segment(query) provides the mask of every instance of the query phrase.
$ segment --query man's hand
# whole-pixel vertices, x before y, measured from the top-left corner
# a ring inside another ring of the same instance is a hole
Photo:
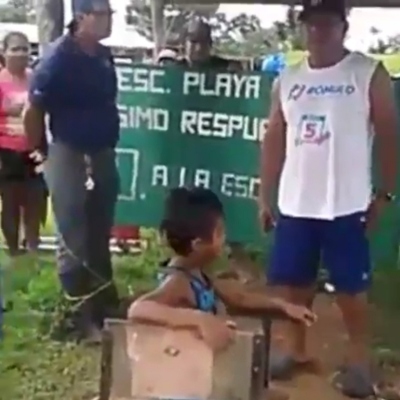
[[[259,219],[261,227],[261,229],[265,232],[267,232],[273,229],[275,225],[275,219],[272,210],[270,206],[266,204],[260,204],[259,207]]]
[[[377,197],[374,197],[367,211],[366,216],[366,228],[367,232],[369,232],[374,229],[376,228],[378,221],[379,218],[382,213],[388,202],[388,200],[384,199],[380,196],[375,196]]]

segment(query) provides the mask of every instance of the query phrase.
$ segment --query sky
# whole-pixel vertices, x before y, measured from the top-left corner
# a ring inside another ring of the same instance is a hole
[[[377,40],[377,36],[371,34],[371,28],[374,27],[380,30],[379,37],[385,38],[400,33],[399,25],[400,23],[400,9],[356,8],[351,11],[349,20],[350,26],[347,42],[348,47],[353,50],[365,51]],[[255,15],[261,19],[262,24],[266,27],[271,26],[274,21],[280,20],[284,20],[286,7],[275,5],[274,6],[237,4],[233,5],[226,4],[219,7],[221,12],[225,12],[228,16],[232,17],[242,12]],[[126,6],[130,0],[110,0],[113,7],[117,14],[117,20],[124,24],[124,15]],[[64,0],[66,8],[66,21],[71,20],[71,0]],[[0,0],[1,4],[7,0]]]
[[[352,50],[366,51],[376,41],[378,37],[371,34],[371,27],[379,28],[380,32],[379,37],[385,38],[399,33],[400,9],[358,8],[354,8],[351,12],[349,20],[350,26],[347,42],[347,46]],[[287,7],[275,5],[271,6],[264,5],[230,4],[225,4],[220,6],[219,11],[225,12],[227,15],[232,17],[242,12],[255,15],[261,19],[262,25],[266,27],[271,26],[274,21],[280,20],[284,20]],[[117,12],[121,14],[122,20],[126,5],[130,0],[111,0],[112,6]],[[69,2],[72,0],[63,0]]]

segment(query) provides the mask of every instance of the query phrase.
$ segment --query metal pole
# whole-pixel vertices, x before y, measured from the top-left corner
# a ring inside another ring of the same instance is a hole
[[[36,0],[36,19],[38,28],[39,44],[39,51],[41,55],[46,47],[53,41],[62,35],[64,30],[64,0]]]

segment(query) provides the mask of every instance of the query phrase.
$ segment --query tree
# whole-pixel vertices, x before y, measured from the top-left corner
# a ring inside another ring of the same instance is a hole
[[[179,8],[172,5],[167,5],[164,10],[164,21],[166,36],[165,43],[172,44],[179,44],[183,36],[186,27],[191,18],[198,17],[208,17],[208,15],[186,9]],[[140,34],[148,39],[153,41],[152,18],[151,9],[147,2],[138,0],[132,0],[130,5],[126,8],[126,20],[128,24],[134,25],[137,30]]]
[[[224,15],[216,14],[217,23],[216,30],[219,34],[218,46],[224,48],[226,52],[244,56],[259,57],[264,56],[270,53],[291,51],[292,50],[303,50],[303,44],[300,26],[298,22],[298,11],[293,7],[288,7],[285,20],[274,22],[273,26],[269,28],[262,27],[259,18],[253,15],[241,14],[228,21]]]
[[[183,44],[185,31],[189,21],[194,18],[202,18],[209,22],[213,29],[213,34],[215,41],[215,47],[224,54],[252,56],[267,52],[270,46],[271,36],[269,30],[264,30],[261,26],[260,20],[256,16],[252,15],[240,14],[229,20],[224,13],[215,13],[215,10],[206,10],[192,9],[170,6],[165,6],[164,19],[166,35],[166,44],[179,46]],[[150,40],[153,40],[151,9],[145,1],[132,0],[131,4],[127,8],[126,19],[128,23],[134,25],[138,32]]]
[[[398,41],[396,37],[388,38],[383,38],[381,35],[381,31],[375,27],[371,27],[370,32],[374,39],[374,43],[369,47],[368,52],[372,54],[384,54],[398,50]]]
[[[304,49],[303,45],[303,41],[301,35],[301,29],[298,20],[299,15],[299,11],[295,9],[295,7],[291,6],[287,8],[285,21],[276,21],[273,26],[274,30],[276,33],[277,39],[280,44],[280,51],[302,50]]]
[[[215,38],[215,47],[223,54],[247,57],[258,57],[269,53],[277,49],[277,43],[276,36],[273,29],[266,29],[261,26],[261,22],[257,16],[245,14],[240,14],[230,19],[228,19],[224,13],[217,13],[209,19],[212,26]]]
[[[0,22],[30,23],[35,21],[34,5],[32,0],[9,0],[6,4],[0,6]]]

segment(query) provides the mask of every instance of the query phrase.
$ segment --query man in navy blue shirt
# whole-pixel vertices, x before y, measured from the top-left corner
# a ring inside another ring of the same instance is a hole
[[[108,0],[73,0],[73,20],[69,26],[69,32],[51,45],[37,66],[31,83],[29,101],[25,114],[25,128],[32,148],[36,148],[45,134],[45,116],[49,117],[49,127],[52,138],[45,167],[45,176],[51,196],[54,215],[59,235],[58,263],[61,282],[68,297],[72,299],[86,299],[79,311],[78,326],[81,333],[90,338],[97,338],[103,320],[106,315],[105,308],[116,306],[118,299],[113,281],[109,242],[118,190],[119,179],[115,161],[115,149],[119,134],[119,117],[116,103],[117,91],[117,80],[113,59],[109,49],[98,42],[110,35],[112,14]],[[89,192],[85,186],[87,178],[87,160],[89,160],[94,186]]]

